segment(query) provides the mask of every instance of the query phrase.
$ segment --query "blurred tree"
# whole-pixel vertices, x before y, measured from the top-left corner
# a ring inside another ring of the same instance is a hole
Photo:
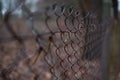
[[[79,4],[81,9],[82,15],[84,16],[89,12],[93,12],[97,14],[99,16],[97,16],[100,21],[102,20],[102,13],[103,5],[103,1],[101,0],[79,0]]]
[[[112,0],[112,2],[114,10],[114,17],[117,21],[118,19],[118,0]]]

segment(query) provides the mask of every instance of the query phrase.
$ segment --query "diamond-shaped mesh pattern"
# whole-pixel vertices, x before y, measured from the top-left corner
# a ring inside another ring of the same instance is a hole
[[[101,56],[103,52],[103,45],[104,39],[106,36],[106,32],[109,25],[108,24],[109,21],[103,22],[105,23],[100,23],[97,18],[97,14],[90,12],[87,13],[86,16],[82,16],[79,9],[76,9],[76,7],[66,7],[66,5],[59,5],[55,4],[50,7],[48,6],[43,12],[39,13],[29,13],[27,17],[19,18],[14,17],[10,11],[5,14],[3,22],[1,21],[0,25],[1,29],[0,34],[1,32],[0,39],[0,80],[101,80]],[[30,12],[29,9],[24,9],[29,11],[26,12]]]

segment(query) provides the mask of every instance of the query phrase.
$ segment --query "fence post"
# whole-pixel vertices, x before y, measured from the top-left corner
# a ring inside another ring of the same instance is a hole
[[[2,4],[0,0],[0,20],[2,17]]]
[[[105,33],[103,44],[103,50],[101,59],[101,63],[102,67],[101,65],[102,73],[102,80],[108,80],[109,78],[108,71],[109,67],[108,69],[108,65],[109,51],[108,53],[109,45],[109,34],[110,26],[108,25],[103,26],[108,28],[107,29]],[[103,0],[103,20],[101,21],[105,21],[107,19],[105,18],[110,18],[111,14],[111,1],[109,0]],[[105,22],[105,24],[106,24],[106,23]]]

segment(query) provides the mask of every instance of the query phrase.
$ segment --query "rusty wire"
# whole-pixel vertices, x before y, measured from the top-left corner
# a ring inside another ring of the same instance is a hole
[[[106,24],[107,22],[103,25],[103,23],[98,22],[96,15],[96,14],[88,12],[85,17],[80,14],[79,8],[77,11],[74,7],[66,7],[66,5],[61,5],[53,4],[53,5],[46,9],[43,13],[45,16],[44,23],[45,25],[36,26],[36,17],[34,17],[34,13],[29,13],[27,19],[29,27],[26,27],[31,30],[32,36],[27,35],[23,36],[18,35],[14,30],[13,27],[10,22],[10,14],[7,12],[4,19],[4,23],[9,32],[11,33],[12,37],[0,37],[0,43],[4,43],[4,41],[12,42],[16,42],[17,40],[17,44],[16,44],[19,48],[16,56],[12,63],[11,63],[6,67],[2,69],[0,69],[0,77],[5,80],[26,80],[27,76],[23,74],[19,73],[19,65],[21,62],[26,64],[24,65],[27,66],[28,72],[27,70],[28,75],[34,75],[28,80],[89,80],[100,80],[101,78],[100,65],[100,58],[101,60],[103,42],[105,37],[108,24]],[[26,53],[26,49],[33,45],[27,46],[25,45],[26,41],[31,39],[34,41],[37,46],[35,47],[33,55],[29,57]],[[22,77],[21,77],[11,76],[14,71],[21,76],[22,74]],[[38,28],[40,29],[45,28],[46,31],[43,31],[43,33],[39,32]],[[42,67],[38,67],[39,64]],[[45,77],[46,74],[46,79]]]

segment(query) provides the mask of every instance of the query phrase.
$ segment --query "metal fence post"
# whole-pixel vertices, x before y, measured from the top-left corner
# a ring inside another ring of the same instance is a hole
[[[101,65],[102,73],[102,80],[108,80],[108,59],[109,55],[108,51],[109,47],[109,32],[110,26],[107,25],[108,27],[104,37],[103,47],[103,51],[101,59],[101,63],[102,67]],[[111,14],[111,1],[109,0],[103,0],[103,20],[104,22],[106,18],[110,18]],[[104,28],[106,26],[105,24]]]

